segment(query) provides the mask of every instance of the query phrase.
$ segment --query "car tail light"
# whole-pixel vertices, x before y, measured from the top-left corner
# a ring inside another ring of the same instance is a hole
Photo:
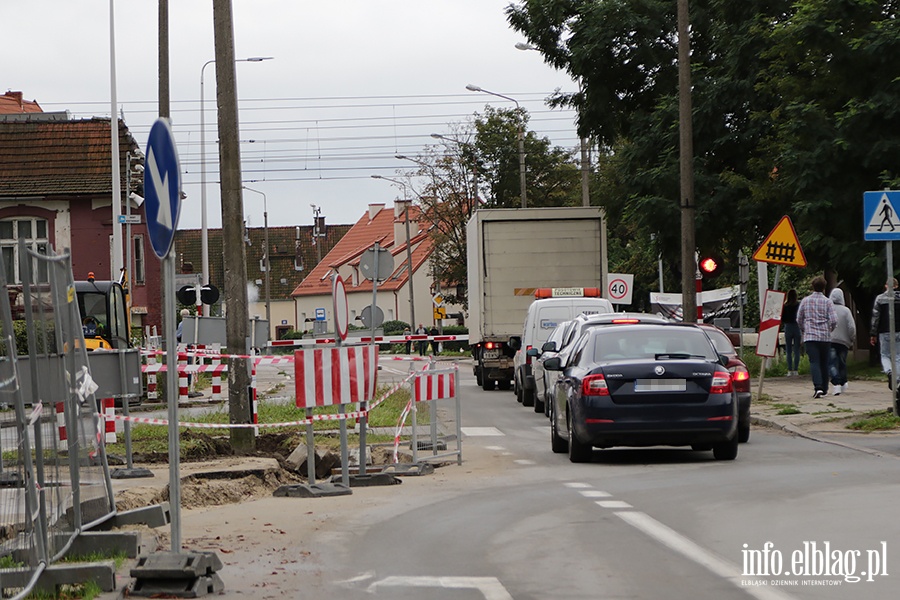
[[[582,395],[587,396],[608,396],[610,395],[608,387],[604,377],[602,374],[596,374],[585,377],[582,382]]]
[[[738,389],[745,387],[749,389],[750,374],[746,368],[742,366],[737,366],[730,369],[735,387],[740,388]]]
[[[640,320],[635,318],[620,318],[614,319],[612,321],[613,324],[635,324],[640,323]]]
[[[716,371],[713,375],[710,391],[711,394],[717,394],[730,393],[733,391],[732,376],[730,372],[724,371]]]
[[[485,343],[485,348],[488,349],[497,349],[501,348],[502,344],[498,342],[490,342],[490,341]]]
[[[528,344],[525,350],[526,354],[525,355],[525,364],[529,366],[532,362],[532,357],[526,353],[534,346]]]

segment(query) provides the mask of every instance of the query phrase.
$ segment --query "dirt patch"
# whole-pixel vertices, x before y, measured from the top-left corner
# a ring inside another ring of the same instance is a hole
[[[183,474],[181,481],[181,504],[183,508],[194,508],[238,503],[272,495],[277,488],[283,485],[303,483],[307,480],[297,472],[285,466],[284,458],[303,442],[300,435],[286,433],[262,434],[256,438],[256,450],[251,456],[275,459],[279,467],[243,468],[238,466],[247,460],[234,453],[228,437],[216,437],[200,432],[184,432],[182,440],[189,439],[194,447],[184,461],[189,463],[206,462],[211,464],[202,466],[202,472],[191,474]],[[124,489],[116,494],[117,511],[125,511],[169,501],[168,484],[153,486],[140,486]],[[366,462],[376,466],[390,465],[393,461],[393,447],[388,445],[376,445],[371,447]],[[154,453],[149,461],[135,455],[135,462],[156,464],[169,462],[167,455]],[[407,452],[400,452],[399,462],[411,462],[412,456]],[[328,448],[320,448],[323,454],[328,452]]]
[[[246,471],[214,471],[185,476],[181,480],[181,506],[186,509],[209,506],[237,503],[271,495],[281,485],[301,483],[302,479],[297,475],[281,468]],[[124,511],[169,501],[169,489],[166,485],[159,487],[136,487],[123,490],[116,494],[116,506],[118,511]]]

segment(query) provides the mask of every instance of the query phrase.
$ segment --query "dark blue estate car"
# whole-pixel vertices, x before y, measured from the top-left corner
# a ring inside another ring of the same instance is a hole
[[[712,450],[717,460],[734,460],[738,450],[738,402],[731,373],[706,334],[697,325],[678,323],[639,323],[597,327],[586,330],[573,347],[565,367],[557,357],[544,362],[544,369],[561,371],[551,412],[551,439],[553,452],[568,452],[571,462],[590,462],[593,447],[606,448],[617,446],[690,446],[696,450]]]

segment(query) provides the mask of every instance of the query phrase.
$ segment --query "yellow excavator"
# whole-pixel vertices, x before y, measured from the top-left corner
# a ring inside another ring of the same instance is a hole
[[[87,281],[75,281],[75,288],[86,347],[88,351],[103,349],[126,349],[131,347],[130,325],[128,311],[127,293],[121,284],[115,281],[96,281],[93,272],[89,272]]]

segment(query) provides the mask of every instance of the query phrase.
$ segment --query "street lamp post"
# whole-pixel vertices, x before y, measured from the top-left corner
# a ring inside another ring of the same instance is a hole
[[[207,286],[209,282],[209,257],[206,182],[205,119],[204,80],[204,73],[207,66],[216,62],[215,60],[209,60],[201,66],[200,87],[200,141],[201,165],[200,169],[201,181],[201,245],[202,281],[203,286]],[[243,59],[236,59],[235,62],[259,62],[273,59],[273,57],[252,57]],[[210,305],[204,304],[204,316],[209,316]]]
[[[414,330],[416,326],[414,304],[413,271],[412,254],[410,244],[409,213],[410,203],[407,199],[406,191],[408,187],[404,182],[379,175],[371,175],[372,178],[392,182],[402,186],[404,189],[404,199],[406,203],[405,210],[405,222],[407,265],[409,288],[410,318],[410,328]]]
[[[518,148],[520,176],[521,204],[521,208],[527,208],[526,175],[525,155],[524,140],[524,131],[522,121],[522,116],[520,113],[518,121]],[[472,84],[467,84],[466,89],[470,91],[481,92],[508,100],[514,102],[518,112],[520,109],[519,102],[513,98],[494,92],[487,90]]]
[[[265,291],[266,319],[269,330],[269,337],[271,337],[271,326],[270,299],[270,257],[269,234],[267,215],[267,198],[265,193],[243,185],[243,189],[262,195],[264,203],[264,236],[265,252],[264,256],[265,264]]]

